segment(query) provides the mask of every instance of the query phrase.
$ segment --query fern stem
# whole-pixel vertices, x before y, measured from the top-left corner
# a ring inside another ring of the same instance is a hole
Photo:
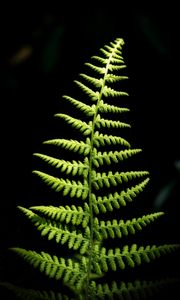
[[[90,280],[91,267],[92,265],[94,238],[93,232],[94,230],[94,218],[93,213],[92,192],[92,177],[93,171],[92,173],[93,167],[93,162],[92,164],[93,159],[94,149],[94,140],[95,126],[98,113],[99,106],[102,99],[103,92],[105,87],[106,79],[109,70],[109,66],[114,54],[120,45],[121,46],[125,42],[121,39],[120,38],[115,46],[107,62],[104,74],[103,81],[97,102],[95,111],[92,123],[91,142],[90,143],[89,164],[89,176],[88,180],[89,190],[89,198],[90,218],[90,237],[89,256],[87,272],[87,287],[85,293],[86,291],[86,300],[91,299]]]

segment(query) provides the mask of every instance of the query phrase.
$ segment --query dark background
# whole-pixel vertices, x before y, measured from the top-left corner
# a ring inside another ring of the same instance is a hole
[[[144,168],[149,170],[151,174],[151,183],[144,203],[149,207],[167,212],[163,225],[165,230],[159,229],[168,242],[176,243],[180,241],[179,230],[179,174],[180,170],[179,121],[179,71],[178,66],[179,54],[178,50],[179,24],[178,8],[174,5],[162,3],[164,7],[128,5],[122,4],[117,5],[113,1],[107,5],[76,4],[68,3],[64,4],[43,6],[39,8],[32,4],[25,4],[3,7],[0,12],[1,26],[1,54],[0,58],[2,79],[1,112],[1,207],[0,213],[2,266],[1,278],[7,277],[4,265],[5,249],[17,244],[18,234],[23,223],[20,219],[15,206],[20,205],[27,207],[33,202],[32,197],[37,196],[34,190],[36,186],[31,172],[34,167],[33,152],[37,152],[42,141],[50,137],[53,126],[53,114],[61,110],[61,94],[68,94],[71,89],[73,80],[77,78],[77,74],[81,72],[83,64],[93,55],[97,54],[99,48],[118,37],[125,39],[124,53],[129,79],[130,104],[132,111],[131,116],[133,129],[133,142],[136,147],[142,147],[144,152],[142,157]]]

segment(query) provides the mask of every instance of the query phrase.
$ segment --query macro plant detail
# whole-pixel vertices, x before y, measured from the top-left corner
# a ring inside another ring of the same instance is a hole
[[[43,163],[48,166],[49,173],[39,170],[33,171],[47,186],[59,195],[59,201],[58,206],[48,205],[39,205],[28,208],[19,206],[19,210],[28,218],[44,238],[55,241],[59,246],[59,251],[56,255],[46,252],[14,247],[10,249],[20,256],[31,265],[50,278],[61,283],[59,291],[43,291],[19,288],[9,284],[5,284],[8,288],[13,290],[20,298],[48,300],[73,299],[142,299],[166,284],[167,279],[156,281],[139,281],[129,282],[123,281],[123,270],[133,268],[152,261],[177,249],[179,245],[174,244],[152,245],[147,244],[143,245],[123,243],[121,238],[135,235],[162,216],[164,212],[155,212],[125,220],[121,218],[121,208],[128,206],[143,192],[149,181],[149,172],[142,170],[130,170],[125,167],[127,160],[129,168],[129,161],[141,153],[141,149],[131,147],[129,141],[124,136],[131,126],[127,123],[121,121],[121,116],[128,113],[129,108],[118,106],[119,102],[127,102],[128,92],[117,90],[122,82],[128,80],[128,76],[118,74],[126,68],[122,55],[123,39],[119,38],[100,49],[100,56],[92,56],[92,63],[86,63],[87,74],[80,74],[80,79],[74,81],[82,97],[78,99],[66,95],[62,97],[73,109],[78,111],[78,118],[68,113],[58,113],[54,116],[60,120],[68,129],[72,129],[72,138],[68,139],[60,137],[43,142],[46,146],[54,147],[61,154],[61,149],[70,153],[70,157],[75,157],[71,160],[40,153],[33,154]],[[121,270],[121,278],[111,280],[107,274]],[[73,139],[73,130],[77,131],[79,139]],[[61,251],[61,247],[68,250],[68,255]],[[69,294],[63,291],[62,286],[66,286]],[[111,241],[115,239],[119,242],[115,246]],[[52,175],[55,169],[56,176]]]

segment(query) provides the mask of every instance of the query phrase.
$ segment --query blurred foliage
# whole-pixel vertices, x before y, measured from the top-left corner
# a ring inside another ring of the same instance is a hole
[[[61,40],[63,33],[63,29],[60,25],[59,27],[55,28],[48,40],[46,46],[45,44],[44,50],[42,54],[42,71],[46,72],[50,72],[54,70],[56,65],[58,61],[58,59],[61,54],[61,48],[60,50],[61,44]]]
[[[171,177],[167,183],[161,188],[154,201],[154,208],[155,208],[159,210],[163,210],[168,206],[170,210],[170,206],[172,211],[173,210],[174,210],[174,202],[179,200],[175,198],[177,197],[180,198],[180,193],[178,190],[178,189],[180,185],[180,161],[175,161],[174,166],[174,172],[171,173]],[[174,197],[174,201],[173,199]],[[168,204],[169,202],[169,206]]]

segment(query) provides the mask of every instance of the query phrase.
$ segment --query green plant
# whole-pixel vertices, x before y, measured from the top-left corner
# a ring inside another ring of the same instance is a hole
[[[34,155],[49,165],[48,172],[34,171],[49,187],[60,195],[60,205],[64,200],[66,205],[54,206],[34,206],[29,209],[19,206],[19,208],[41,233],[41,235],[49,240],[54,240],[59,246],[59,252],[55,255],[43,251],[39,252],[16,247],[11,249],[35,268],[37,268],[49,278],[60,281],[60,291],[38,291],[19,288],[8,284],[4,284],[22,298],[51,300],[70,299],[140,299],[150,295],[152,291],[165,284],[167,280],[125,282],[120,278],[111,280],[110,276],[114,272],[141,265],[157,258],[178,248],[176,244],[138,246],[136,243],[128,244],[119,243],[123,236],[133,235],[163,215],[163,211],[152,213],[131,219],[123,220],[119,214],[120,208],[130,204],[145,188],[149,180],[149,175],[148,171],[130,170],[125,167],[128,159],[141,152],[141,149],[134,149],[126,139],[118,134],[125,133],[130,125],[116,118],[120,114],[128,112],[128,108],[110,104],[115,97],[126,100],[128,93],[116,89],[121,81],[127,80],[127,76],[116,74],[125,68],[121,50],[124,43],[123,39],[118,39],[101,49],[101,56],[92,56],[96,63],[87,63],[90,75],[80,74],[82,81],[74,81],[82,93],[83,97],[80,101],[68,96],[63,97],[81,115],[77,118],[69,114],[59,113],[55,115],[63,123],[79,133],[79,139],[56,138],[43,143],[64,151],[74,159],[68,160],[38,153]],[[117,240],[118,244],[107,244],[109,240]],[[67,286],[67,294],[62,290],[62,286]],[[68,249],[67,253],[62,252],[62,248]]]

